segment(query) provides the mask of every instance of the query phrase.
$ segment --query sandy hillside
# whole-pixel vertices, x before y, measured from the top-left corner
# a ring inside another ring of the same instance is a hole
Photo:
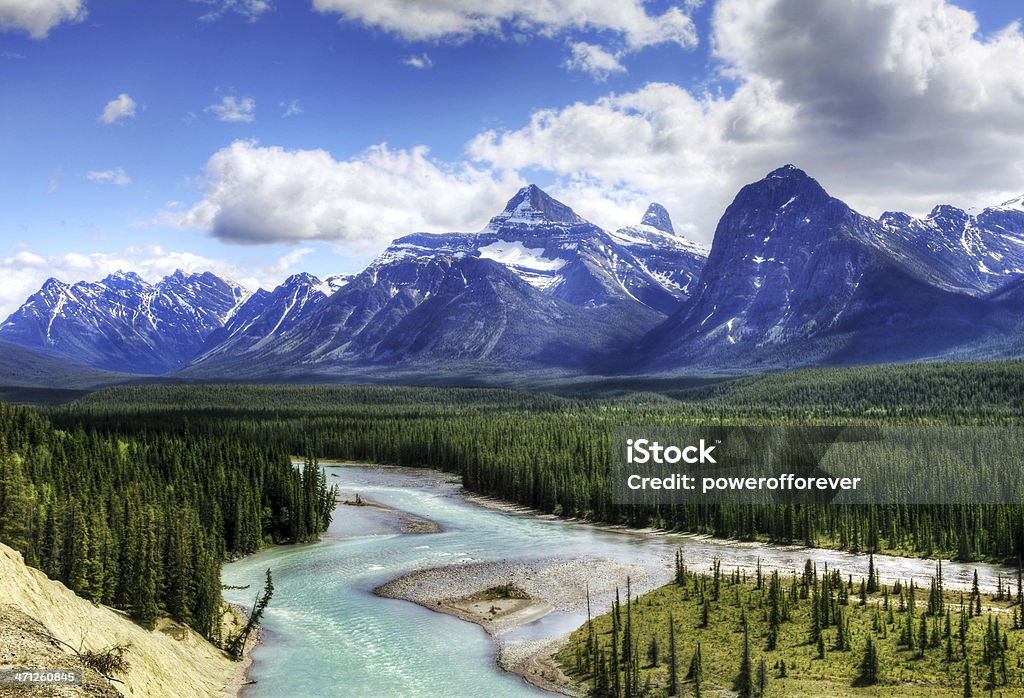
[[[164,621],[155,631],[146,631],[119,613],[79,598],[62,584],[49,579],[41,572],[25,565],[19,552],[0,544],[0,665],[58,669],[53,663],[63,655],[65,668],[74,666],[74,655],[68,650],[59,649],[46,641],[47,633],[77,648],[98,650],[121,644],[130,644],[130,669],[116,689],[126,696],[163,697],[219,696],[235,687],[237,663],[188,628]],[[55,693],[49,688],[29,693],[19,688],[7,691],[18,691],[17,695],[104,695],[91,690]],[[95,680],[110,686],[104,679],[94,676]]]

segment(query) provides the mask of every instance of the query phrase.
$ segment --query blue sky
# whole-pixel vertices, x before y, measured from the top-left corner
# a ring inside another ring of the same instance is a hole
[[[1024,191],[1024,50],[1019,3],[924,0],[720,0],[713,2],[426,0],[410,5],[402,0],[158,0],[130,3],[99,0],[0,0],[0,95],[4,166],[0,172],[0,315],[10,311],[51,274],[72,282],[131,266],[153,280],[177,267],[215,270],[250,285],[270,285],[299,269],[320,275],[359,269],[392,238],[414,231],[478,229],[525,181],[535,181],[602,226],[614,227],[636,221],[650,199],[666,204],[683,233],[708,243],[720,213],[741,185],[788,161],[803,166],[836,195],[872,216],[894,207],[925,215],[933,204],[988,205]]]

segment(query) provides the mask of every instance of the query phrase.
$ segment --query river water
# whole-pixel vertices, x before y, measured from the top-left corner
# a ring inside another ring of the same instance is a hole
[[[676,535],[640,535],[486,509],[463,501],[457,480],[433,471],[361,466],[327,467],[331,482],[373,500],[436,521],[444,530],[435,534],[394,534],[394,515],[373,507],[338,507],[333,524],[318,544],[275,547],[223,566],[222,580],[227,585],[253,585],[247,590],[225,590],[226,600],[250,606],[267,568],[272,568],[275,592],[263,621],[263,641],[254,651],[250,678],[256,682],[242,692],[246,698],[291,696],[426,697],[489,697],[546,695],[496,666],[493,640],[479,626],[405,602],[373,596],[373,588],[411,571],[464,562],[556,556],[610,558],[644,566],[651,572],[650,584],[668,582],[673,552],[681,545],[690,570],[706,569],[717,556],[724,570],[755,568],[759,559],[764,569],[799,570],[808,557],[857,576],[866,573],[868,558],[837,552],[745,544]],[[580,616],[556,614],[503,635],[505,642],[554,637],[581,624]],[[883,580],[915,578],[926,585],[935,562],[875,556]],[[943,565],[947,588],[968,588],[976,566],[985,588],[994,589],[996,567],[948,563]]]

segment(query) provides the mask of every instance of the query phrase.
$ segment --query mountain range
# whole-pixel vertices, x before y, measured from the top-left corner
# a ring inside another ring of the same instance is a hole
[[[46,358],[109,371],[208,380],[325,380],[355,377],[506,375],[526,372],[632,374],[740,372],[792,366],[963,358],[1021,356],[1024,347],[1024,197],[977,212],[939,205],[925,219],[889,211],[877,219],[855,212],[800,169],[788,164],[742,189],[720,219],[710,251],[676,234],[667,210],[652,203],[638,225],[606,232],[532,184],[524,188],[478,233],[417,233],[398,238],[361,273],[320,278],[297,273],[275,289],[250,292],[216,275],[175,273],[152,285],[130,272],[70,285],[51,278],[0,326],[0,340]]]

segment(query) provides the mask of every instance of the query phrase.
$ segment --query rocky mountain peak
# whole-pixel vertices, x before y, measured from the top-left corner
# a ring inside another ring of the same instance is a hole
[[[660,231],[674,235],[675,233],[668,211],[661,205],[657,203],[651,203],[648,207],[641,222],[642,225],[648,225]]]
[[[517,192],[508,202],[503,212],[491,220],[491,225],[495,226],[507,222],[530,223],[552,223],[575,224],[586,222],[569,207],[553,198],[536,185],[530,184]]]

